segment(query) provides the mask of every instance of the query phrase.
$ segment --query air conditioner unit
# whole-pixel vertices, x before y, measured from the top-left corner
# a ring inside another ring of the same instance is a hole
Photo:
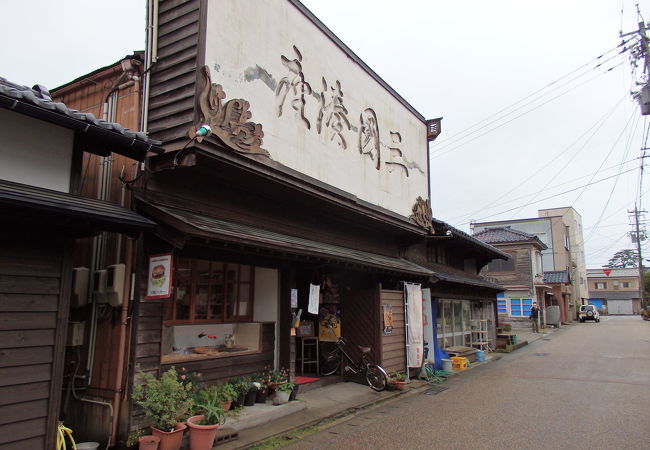
[[[107,270],[95,270],[94,275],[93,283],[94,289],[93,294],[94,298],[97,303],[107,303],[106,288]]]
[[[125,277],[125,264],[115,264],[107,267],[106,286],[106,296],[109,304],[113,307],[121,306],[122,304],[124,291]]]
[[[72,269],[73,271],[71,298],[70,306],[75,309],[83,307],[87,304],[88,296],[89,270],[87,267],[77,267]]]

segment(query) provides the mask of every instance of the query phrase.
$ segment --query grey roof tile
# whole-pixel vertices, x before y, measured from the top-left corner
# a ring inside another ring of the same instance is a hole
[[[98,127],[115,132],[130,139],[134,139],[150,145],[159,146],[161,142],[149,138],[146,133],[134,131],[124,128],[120,124],[99,119],[89,113],[84,113],[68,107],[62,103],[53,101],[48,90],[43,85],[36,85],[32,88],[16,84],[9,81],[4,78],[0,77],[0,96],[4,96],[14,100],[19,101],[33,105],[45,110],[50,111],[79,120]]]
[[[478,233],[474,234],[474,237],[486,243],[493,244],[510,243],[527,242],[534,241],[544,249],[548,247],[541,242],[537,236],[518,230],[507,227],[499,227],[497,228],[492,228],[486,229]]]
[[[561,271],[547,271],[543,272],[543,282],[552,284],[555,283],[569,283],[570,279],[568,271],[563,270]]]

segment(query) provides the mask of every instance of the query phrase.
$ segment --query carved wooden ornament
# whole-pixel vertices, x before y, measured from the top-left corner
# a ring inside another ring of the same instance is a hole
[[[212,129],[213,133],[226,145],[236,151],[249,154],[258,154],[270,157],[269,152],[261,147],[264,134],[261,124],[248,121],[252,116],[249,110],[250,105],[248,101],[241,99],[233,99],[223,104],[222,103],[226,96],[222,86],[211,82],[210,70],[207,65],[200,69],[203,86],[197,98],[197,103],[201,113],[200,120],[188,130],[187,136],[193,139],[198,128],[204,124],[208,124]],[[201,142],[205,137],[196,137],[197,142]]]
[[[418,225],[426,229],[433,234],[434,230],[432,224],[432,212],[430,203],[430,199],[425,200],[419,195],[416,201],[412,208],[413,213],[409,218]]]

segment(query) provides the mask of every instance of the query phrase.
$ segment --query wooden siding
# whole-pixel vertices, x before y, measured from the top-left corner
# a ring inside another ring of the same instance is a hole
[[[181,148],[186,140],[186,134],[194,119],[194,99],[196,92],[196,75],[198,64],[198,57],[200,25],[200,0],[164,0],[159,2],[157,61],[152,69],[150,81],[147,129],[151,138],[163,141],[163,145],[169,150]]]
[[[163,300],[147,300],[141,299],[137,306],[137,321],[134,325],[134,367],[131,377],[133,383],[137,383],[136,373],[141,372],[149,372],[157,375],[170,368],[172,364],[164,365],[160,363],[161,355],[161,348],[163,305]],[[273,367],[275,347],[275,323],[263,323],[261,334],[262,345],[260,353],[222,358],[210,359],[181,363],[187,370],[200,372],[204,381],[209,385],[226,379],[260,372],[269,366]],[[132,402],[131,406],[129,430],[136,430],[149,425],[146,421],[142,410]],[[139,291],[142,298],[146,292],[146,265],[142,265],[139,275]]]
[[[382,346],[381,359],[381,366],[389,373],[396,371],[405,371],[406,365],[405,315],[404,300],[404,295],[403,291],[389,290],[380,290],[380,305],[388,304],[392,305],[393,321],[393,329],[391,334],[387,335],[382,333],[381,342]],[[381,323],[383,329],[383,317]]]
[[[0,240],[0,344],[0,448],[51,448],[54,429],[58,417],[62,377],[62,363],[67,317],[66,285],[68,278],[62,275],[66,266],[66,247],[63,241],[41,239],[25,235],[7,233]]]
[[[378,363],[380,360],[380,328],[381,324],[379,321],[379,302],[377,290],[353,290],[342,296],[342,305],[343,315],[341,327],[341,335],[347,339],[346,351],[356,360],[361,354],[356,346],[362,346],[371,347],[371,351],[369,355],[369,360]]]
[[[498,280],[499,283],[507,285],[513,285],[532,286],[533,280],[531,254],[533,250],[533,246],[496,246],[501,250],[508,253],[512,256],[514,263],[514,270],[506,272],[488,272],[484,269],[480,274],[492,277]]]

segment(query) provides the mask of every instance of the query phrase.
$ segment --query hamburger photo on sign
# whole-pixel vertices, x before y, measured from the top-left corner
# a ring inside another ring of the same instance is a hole
[[[171,254],[166,254],[164,255],[155,255],[150,257],[149,264],[148,290],[147,294],[147,298],[162,298],[169,297],[171,285]]]

